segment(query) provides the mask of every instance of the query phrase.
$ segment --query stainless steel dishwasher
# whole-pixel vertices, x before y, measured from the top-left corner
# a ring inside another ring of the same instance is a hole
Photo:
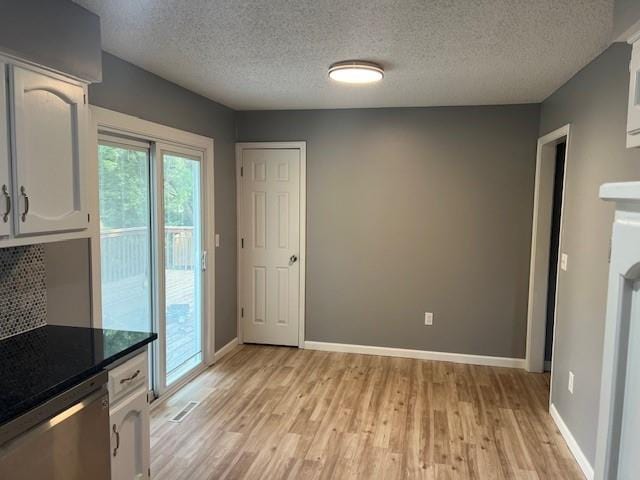
[[[69,390],[64,392],[17,418],[0,427],[0,480],[110,480],[110,459],[109,412],[108,395],[106,387],[107,373],[101,372]]]

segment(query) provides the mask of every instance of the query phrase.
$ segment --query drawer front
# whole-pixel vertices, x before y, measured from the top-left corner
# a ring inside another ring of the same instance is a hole
[[[123,364],[109,371],[109,386],[110,402],[113,404],[118,400],[141,385],[146,385],[148,376],[147,372],[148,366],[147,353],[145,352],[129,360]]]

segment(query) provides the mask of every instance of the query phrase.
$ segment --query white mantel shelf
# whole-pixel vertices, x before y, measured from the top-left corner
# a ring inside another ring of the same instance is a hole
[[[640,182],[625,182],[621,183],[611,183],[603,184],[600,188],[600,199],[608,201],[640,201]]]

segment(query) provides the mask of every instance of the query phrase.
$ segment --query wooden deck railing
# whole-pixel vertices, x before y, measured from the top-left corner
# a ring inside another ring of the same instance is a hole
[[[102,261],[101,265],[103,282],[115,281],[136,276],[147,276],[151,261],[149,229],[145,227],[134,227],[132,228],[110,229],[101,231],[101,253]],[[165,264],[167,269],[180,270],[192,270],[197,262],[197,255],[194,251],[193,236],[193,226],[174,226],[165,228],[164,240],[165,244]]]

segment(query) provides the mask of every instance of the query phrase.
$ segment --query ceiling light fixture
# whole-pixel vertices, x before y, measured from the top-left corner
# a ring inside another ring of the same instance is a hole
[[[333,80],[341,82],[357,84],[371,83],[379,81],[384,77],[384,69],[379,65],[371,62],[359,61],[346,61],[335,63],[329,67],[329,77]]]

